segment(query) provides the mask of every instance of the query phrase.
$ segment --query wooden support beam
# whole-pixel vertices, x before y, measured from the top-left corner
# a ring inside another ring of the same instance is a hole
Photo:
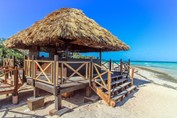
[[[5,72],[4,78],[4,82],[7,83],[8,77],[8,70],[7,69],[9,68],[5,67],[4,74]]]
[[[134,85],[134,73],[135,69],[133,68],[132,67],[132,71],[131,75],[132,73],[131,78],[132,79],[131,84]]]
[[[92,92],[91,88],[89,87],[90,86],[86,87],[86,97],[90,97],[91,96],[91,92]]]
[[[102,52],[101,48],[99,53],[100,61],[100,66],[102,66]]]
[[[12,102],[13,104],[17,104],[18,102],[18,71],[16,67],[15,66],[14,75],[14,90],[12,96]]]
[[[93,59],[91,57],[90,64],[90,70],[89,68],[90,72],[89,75],[90,73],[89,81],[89,85],[92,86],[91,82],[92,84],[93,74]]]
[[[55,108],[56,110],[60,110],[61,108],[61,100],[62,100],[60,91],[58,87],[56,86],[58,85],[57,81],[58,77],[56,76],[57,70],[56,72],[57,68],[58,68],[56,62],[57,64],[58,59],[58,55],[54,55],[54,59],[53,70],[54,86],[53,91],[54,91],[53,95],[54,93],[55,101]]]
[[[34,61],[35,60],[35,56],[33,54],[32,57],[32,79],[33,91],[33,95],[35,99],[38,95],[38,90],[35,85],[35,81],[36,71],[36,65]]]
[[[108,101],[110,104],[111,98],[111,91],[112,87],[110,86],[112,86],[111,82],[112,83],[111,73],[109,71],[108,73]]]
[[[10,66],[15,67],[15,56],[12,56],[12,65]]]
[[[55,108],[56,110],[60,110],[62,105],[61,103],[62,97],[61,99],[61,94],[54,96],[55,98]]]
[[[128,61],[128,71],[127,78],[131,76],[129,76],[130,74],[130,58]]]
[[[122,68],[123,69],[122,65],[123,67],[122,63],[122,59],[120,59],[120,71],[122,75],[122,70],[123,72]]]
[[[109,61],[109,69],[111,72],[112,66],[111,68],[112,62],[111,58]]]

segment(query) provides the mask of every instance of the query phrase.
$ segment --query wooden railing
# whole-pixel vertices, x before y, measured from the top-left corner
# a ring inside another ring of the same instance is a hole
[[[62,84],[66,82],[66,81],[70,79],[75,75],[78,75],[76,76],[86,80],[89,78],[89,63],[91,62],[85,61],[59,61],[59,69],[60,77],[59,75],[60,79],[60,84]],[[65,68],[65,73],[66,73],[64,77],[64,70]],[[79,72],[83,70],[84,70],[86,71],[83,72]]]
[[[24,78],[23,74],[24,74],[23,68],[19,68],[13,67],[14,68],[10,67],[5,67],[0,69],[0,74],[1,72],[0,77],[4,80],[2,82],[13,86],[17,86],[18,87],[17,85],[22,85],[24,83],[24,79],[23,76]]]
[[[111,86],[112,80],[111,76],[112,72],[108,69],[106,69],[103,67],[95,63],[91,64],[93,65],[93,70],[97,71],[96,72],[95,76],[96,74],[96,76],[93,77],[92,81],[93,81],[97,84],[103,88],[107,91],[108,91],[108,97],[109,95],[108,99],[110,100],[111,96],[111,88],[112,90]]]
[[[110,61],[106,60],[108,61],[104,60],[103,62],[102,65],[103,68],[108,69],[114,71],[121,72],[123,74],[127,74],[127,78],[128,77],[133,81],[131,81],[133,85],[134,83],[134,76],[135,68],[131,66],[130,65],[130,60],[127,62],[123,62],[121,58],[120,62],[116,61],[108,60]]]
[[[50,84],[54,84],[54,75],[53,71],[54,67],[54,61],[50,61],[38,60],[34,60],[33,64],[34,62],[33,68],[34,74],[33,79],[43,82]],[[47,64],[46,65],[42,67],[43,64]],[[47,72],[45,71],[48,70]]]
[[[105,69],[109,69],[110,63],[110,61],[104,60],[103,61],[101,64],[101,66],[105,68]]]
[[[40,81],[49,84],[54,85],[55,82],[57,84],[55,85],[63,84],[67,81],[71,79],[71,78],[75,76],[75,77],[87,80],[89,77],[89,66],[90,62],[88,61],[58,61],[50,60],[52,61],[42,60],[32,60],[26,59],[24,65],[25,75],[26,77],[30,77],[34,79],[36,81]],[[79,72],[82,71],[84,69],[85,71],[83,72]],[[72,65],[75,64],[74,66]]]
[[[106,90],[110,92],[111,88],[109,88],[111,83],[111,73],[110,69],[106,69],[104,66],[100,66],[99,64],[94,63],[91,61],[63,61],[53,60],[49,61],[45,60],[32,60],[26,59],[24,65],[25,76],[33,78],[36,81],[40,81],[45,83],[58,86],[58,85],[66,83],[69,80],[74,77],[80,78],[84,80],[92,79],[90,80],[90,84],[92,80],[93,81],[100,86],[101,86]],[[123,73],[127,70],[129,75],[130,68],[130,65],[127,63],[121,62],[120,64],[117,62],[112,61],[112,64],[115,64],[114,69],[122,73]],[[107,76],[107,80],[105,82],[104,78],[106,78]]]
[[[114,61],[110,59],[111,60],[103,60],[102,65],[105,69],[114,70],[119,69],[119,72],[120,70],[119,66],[120,68],[120,63],[118,61]]]
[[[14,66],[15,61],[14,63],[14,57],[12,58],[3,58],[3,67],[14,67],[15,65]]]

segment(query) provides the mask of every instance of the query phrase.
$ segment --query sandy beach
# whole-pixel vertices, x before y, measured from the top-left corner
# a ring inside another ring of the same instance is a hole
[[[61,116],[63,118],[88,118],[92,117],[99,118],[118,118],[116,117],[125,118],[173,118],[177,116],[177,101],[176,103],[177,97],[177,84],[160,79],[156,79],[156,74],[150,71],[144,70],[145,69],[136,68],[135,81],[135,85],[137,85],[137,90],[121,102],[117,104],[115,108],[110,107],[103,102],[105,101],[100,100],[94,103],[84,103],[83,101],[84,95],[84,91],[80,92],[76,92],[74,96],[66,99],[62,101],[63,105],[72,109],[72,111]],[[46,97],[45,98],[45,107],[41,109],[34,111],[30,111],[27,106],[26,101],[28,97],[32,96],[32,91],[30,91],[30,85],[27,91],[20,94],[20,103],[17,105],[11,105],[11,98],[4,99],[5,95],[0,97],[0,106],[1,104],[0,113],[0,117],[23,117],[27,116],[34,117],[51,117],[56,118],[59,116],[49,116],[48,113],[54,106],[53,100],[54,100],[53,96],[43,93]]]

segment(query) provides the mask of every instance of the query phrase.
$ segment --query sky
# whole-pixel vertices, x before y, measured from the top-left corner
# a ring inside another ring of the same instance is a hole
[[[7,38],[26,28],[30,26],[37,21],[43,18],[50,13],[61,8],[67,7],[80,9],[89,17],[95,20],[99,24],[103,27],[107,29],[121,40],[130,46],[130,51],[111,52],[103,53],[103,59],[108,59],[119,60],[121,57],[125,60],[129,59],[133,60],[156,61],[177,61],[177,0],[0,0],[0,38]],[[94,53],[94,57],[99,55]],[[93,55],[90,53],[86,55]]]

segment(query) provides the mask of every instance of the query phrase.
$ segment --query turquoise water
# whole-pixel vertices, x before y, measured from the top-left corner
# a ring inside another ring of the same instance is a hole
[[[153,61],[155,62],[145,61],[133,61],[135,62],[131,62],[131,65],[143,66],[148,67],[153,67],[165,69],[176,70],[177,70],[177,62],[157,62]]]
[[[150,61],[152,62],[148,61],[133,61],[135,62],[131,62],[131,65],[137,66],[141,66],[149,68],[153,69],[152,68],[156,70],[157,71],[159,71],[165,73],[169,75],[175,79],[177,79],[177,62],[154,62]]]

